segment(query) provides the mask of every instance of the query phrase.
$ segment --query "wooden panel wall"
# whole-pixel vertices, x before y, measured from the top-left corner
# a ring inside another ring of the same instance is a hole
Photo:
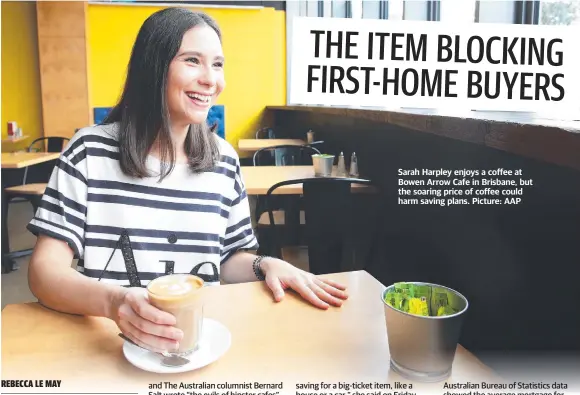
[[[58,136],[71,137],[74,133],[75,129],[87,126],[92,122],[89,99],[88,73],[87,68],[86,30],[87,3],[72,1],[38,1],[37,6],[37,14],[39,49],[39,62],[40,66],[43,116],[45,136]]]

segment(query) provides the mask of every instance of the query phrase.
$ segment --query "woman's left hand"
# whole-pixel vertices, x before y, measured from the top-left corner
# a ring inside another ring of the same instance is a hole
[[[271,290],[277,303],[282,300],[286,289],[290,288],[299,293],[305,300],[322,309],[328,309],[330,305],[340,307],[344,300],[349,297],[345,291],[346,287],[331,280],[321,278],[298,268],[282,260],[268,257],[262,260],[261,264],[261,268],[266,278],[266,283]]]

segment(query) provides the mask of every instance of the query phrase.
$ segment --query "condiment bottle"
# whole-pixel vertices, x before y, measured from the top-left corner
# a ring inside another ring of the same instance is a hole
[[[345,160],[343,152],[341,152],[338,159],[337,172],[337,176],[340,177],[346,177],[347,175],[345,163]]]
[[[351,156],[350,168],[349,175],[352,177],[358,177],[359,175],[357,159],[356,154],[354,151]]]

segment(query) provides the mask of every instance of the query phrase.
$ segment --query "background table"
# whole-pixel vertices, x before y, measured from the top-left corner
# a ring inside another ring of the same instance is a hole
[[[25,135],[17,137],[10,137],[2,138],[2,144],[6,144],[17,143],[29,139],[29,136]]]
[[[62,379],[61,393],[82,389],[94,392],[107,390],[149,393],[148,384],[164,381],[189,383],[193,382],[236,383],[242,382],[283,383],[285,389],[279,393],[296,394],[295,383],[340,382],[360,381],[385,383],[404,380],[389,369],[389,354],[383,304],[380,296],[385,287],[365,271],[328,275],[346,285],[350,296],[341,308],[331,308],[326,311],[315,308],[290,291],[281,303],[274,302],[264,282],[258,282],[205,288],[208,301],[204,309],[205,315],[222,323],[230,330],[232,337],[231,347],[221,359],[197,371],[168,375],[153,374],[134,367],[124,358],[117,327],[112,321],[102,318],[73,316],[52,311],[35,304],[8,305],[2,312],[2,379]],[[497,382],[494,373],[460,345],[457,351],[450,382],[480,381]],[[443,382],[428,386],[443,394]],[[415,385],[412,392],[421,393]]]
[[[265,195],[270,187],[277,183],[294,179],[315,178],[314,170],[313,166],[242,166],[241,170],[246,189],[248,195]],[[286,185],[275,190],[274,194],[302,194],[302,184],[296,184],[294,185]],[[352,184],[353,191],[369,190],[368,186],[360,184]],[[333,176],[336,176],[336,166],[333,170]]]
[[[238,147],[240,151],[245,151],[252,152],[257,151],[262,148],[275,146],[282,145],[305,145],[307,141],[298,139],[240,139],[238,143]]]
[[[57,159],[60,157],[60,153],[32,152],[20,152],[16,153],[2,153],[1,158],[1,165],[2,169],[17,169]]]

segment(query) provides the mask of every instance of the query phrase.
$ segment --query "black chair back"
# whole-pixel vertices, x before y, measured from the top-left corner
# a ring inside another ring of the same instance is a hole
[[[43,137],[35,139],[28,147],[28,152],[32,152],[37,151],[54,153],[57,152],[61,152],[65,146],[65,145],[70,139],[66,137],[56,137],[52,136],[50,137]],[[45,143],[45,147],[43,149],[42,143]]]
[[[321,151],[323,151],[323,147],[324,141],[322,140],[318,141],[314,141],[311,143],[307,143],[306,145],[319,149]]]
[[[272,186],[266,194],[266,209],[269,217],[270,235],[273,251],[279,252],[279,238],[276,237],[278,228],[274,222],[272,202],[276,196],[275,192],[278,188],[288,185],[302,184],[303,194],[303,207],[305,216],[304,241],[308,248],[310,271],[315,274],[322,274],[341,271],[343,267],[365,266],[371,257],[374,247],[373,243],[379,230],[378,204],[380,200],[378,190],[372,181],[358,178],[321,177],[283,181]],[[351,187],[355,184],[361,184],[372,187],[373,193],[353,193]]]
[[[255,138],[258,139],[272,139],[276,138],[275,133],[273,129],[269,127],[265,127],[260,129],[256,132]]]
[[[22,184],[39,183],[48,183],[49,180],[58,159],[27,167],[26,167],[23,178]],[[43,137],[35,139],[28,147],[28,152],[36,152],[34,151],[57,153],[62,152],[66,144],[70,139],[66,137],[57,137],[51,136],[49,137]]]
[[[276,145],[278,146],[265,147],[260,149],[253,154],[253,165],[256,166],[275,165],[280,166],[303,165],[311,165],[312,163],[311,155],[320,153],[319,149],[306,145]]]
[[[320,154],[319,150],[308,145],[276,145],[278,146],[265,147],[255,152],[253,156],[253,166],[282,166],[305,165],[312,165],[311,154]],[[279,195],[271,200],[271,204],[279,209],[282,208],[288,208],[292,206],[296,207],[300,206],[299,199],[295,196],[287,196]],[[256,202],[255,213],[256,222],[260,217],[265,211],[265,204],[263,196],[259,196]]]

